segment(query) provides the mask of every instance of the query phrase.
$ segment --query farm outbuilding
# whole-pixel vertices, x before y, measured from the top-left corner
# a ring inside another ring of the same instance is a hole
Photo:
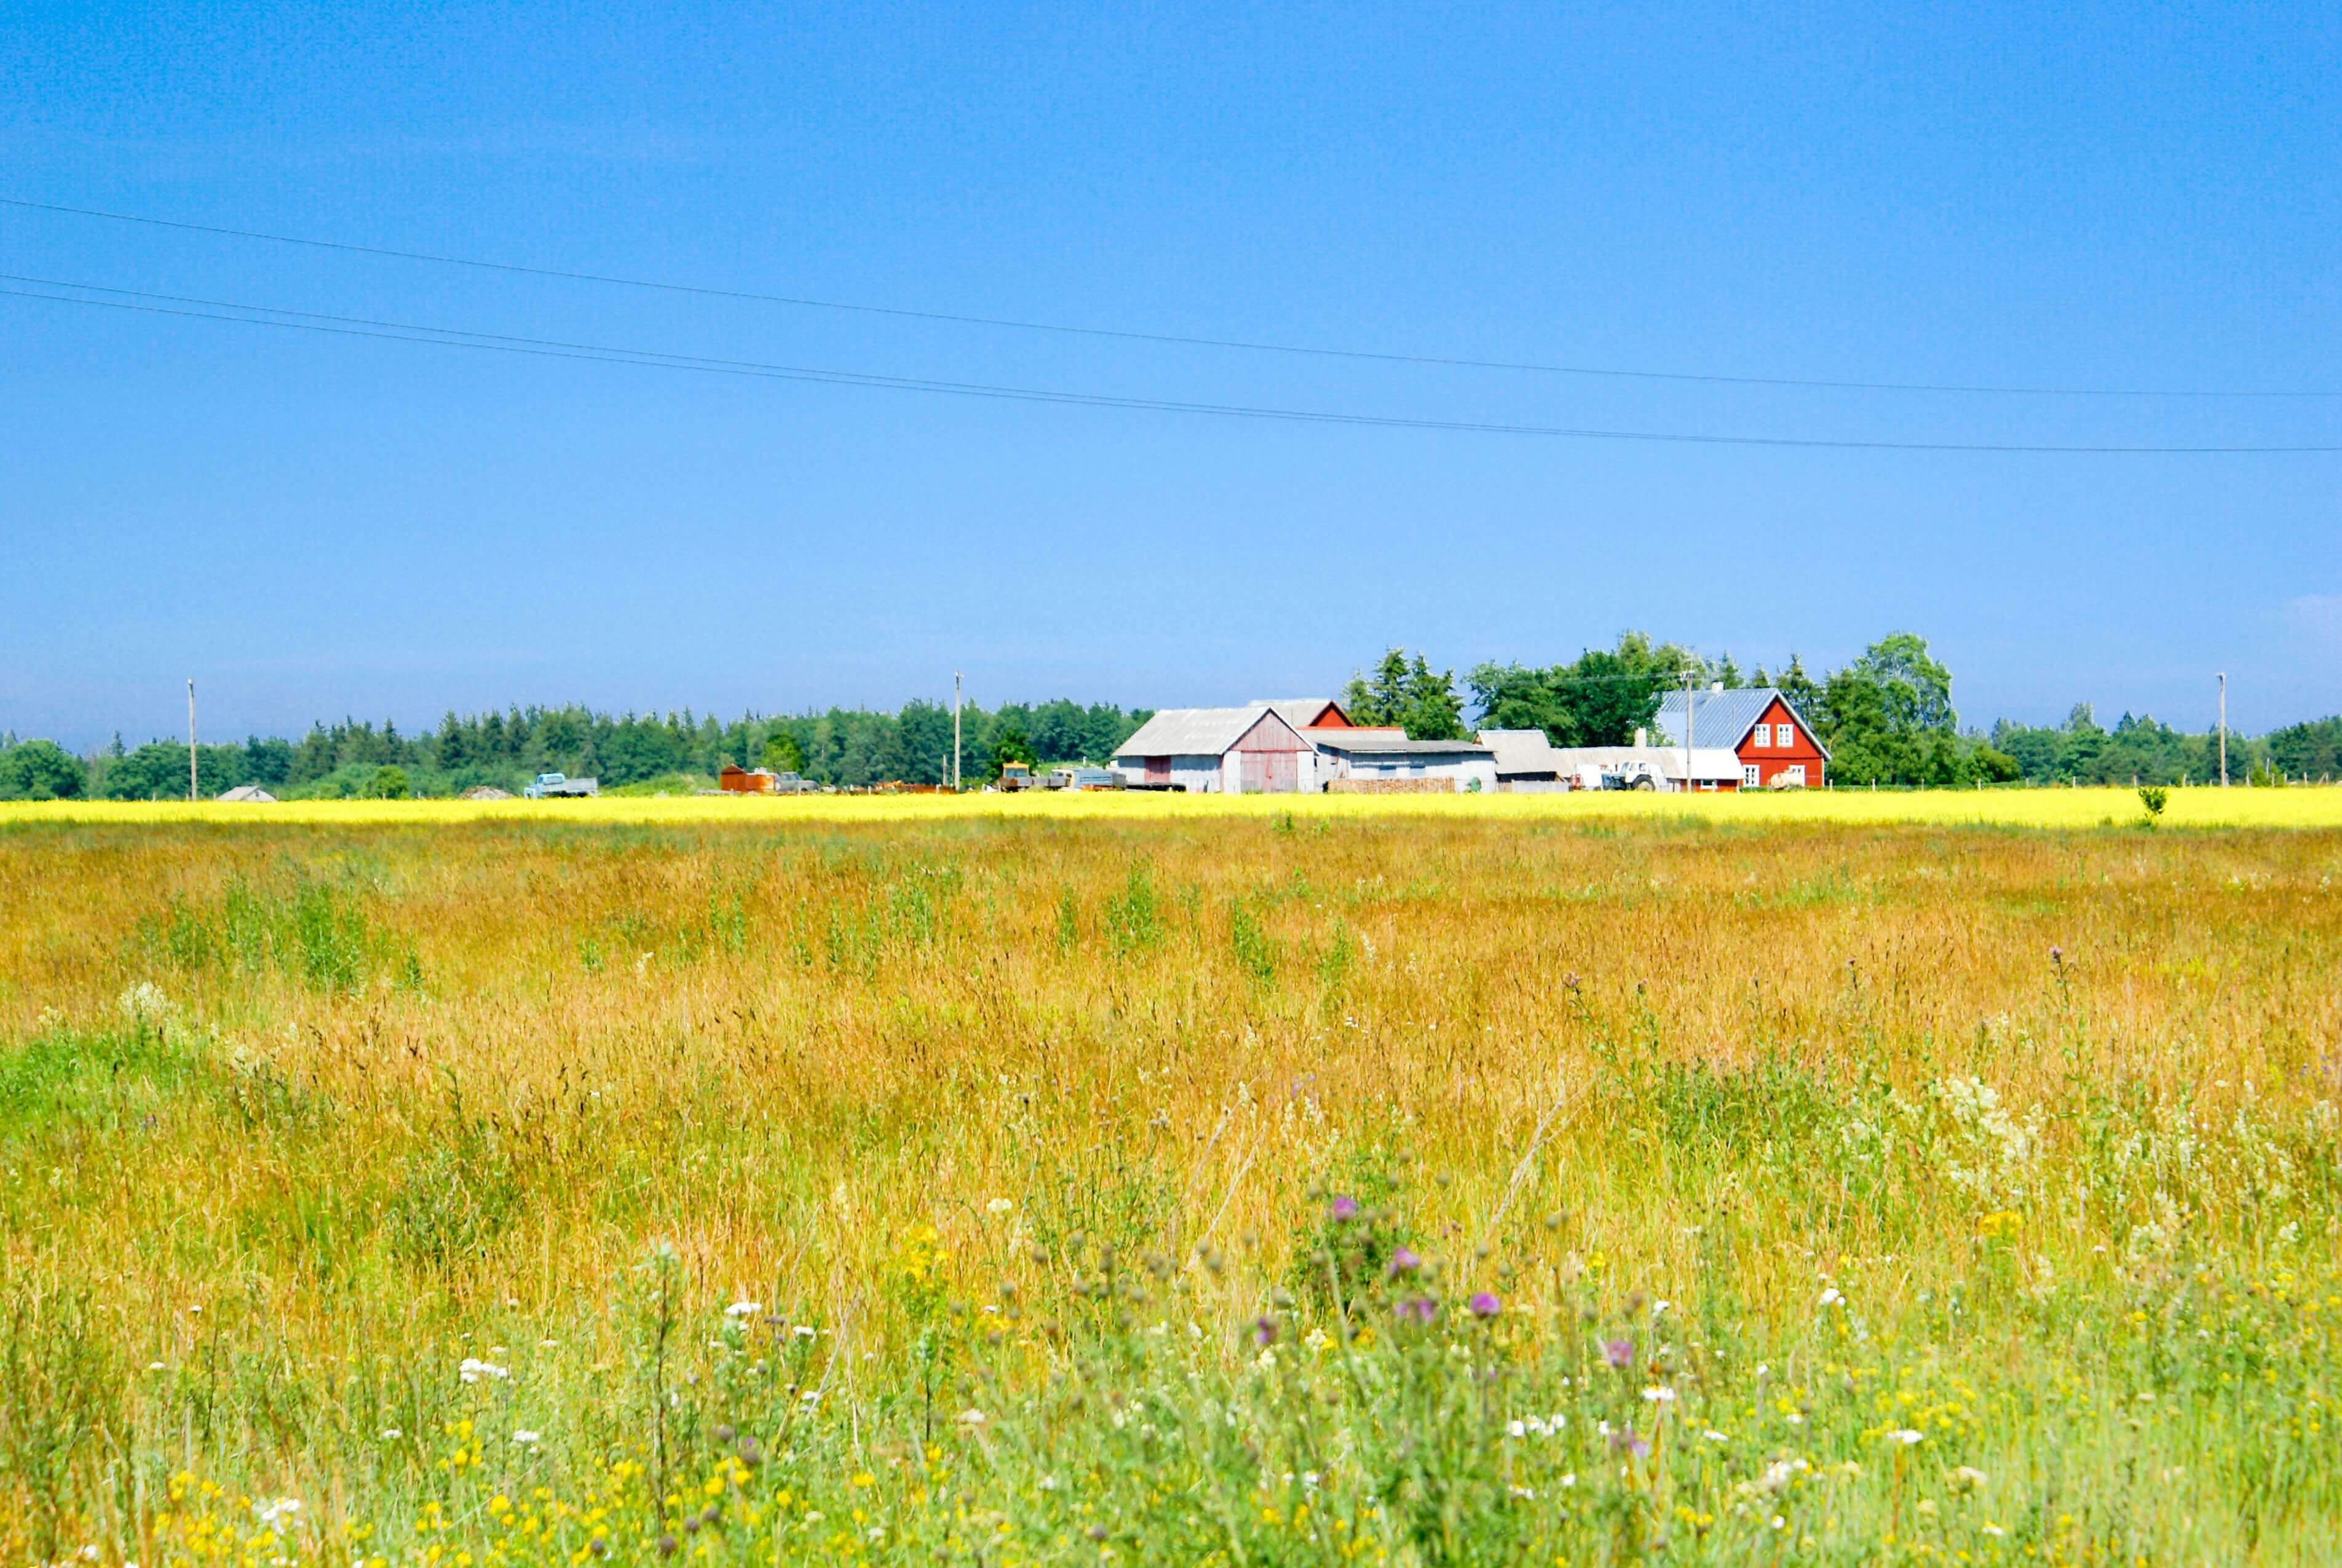
[[[1226,708],[1167,709],[1156,713],[1117,750],[1112,764],[1128,787],[1204,793],[1243,794],[1315,792],[1320,787],[1317,754],[1307,739],[1268,704]]]
[[[234,787],[217,795],[215,799],[223,803],[256,804],[275,804],[277,797],[262,787],[253,784],[245,784]]]
[[[1477,741],[1410,740],[1396,730],[1356,728],[1346,730],[1314,728],[1309,734],[1329,789],[1382,787],[1456,792],[1496,791],[1498,782],[1495,751]]]

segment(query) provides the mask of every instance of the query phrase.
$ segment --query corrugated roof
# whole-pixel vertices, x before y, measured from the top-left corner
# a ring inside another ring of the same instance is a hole
[[[1696,691],[1692,711],[1691,737],[1695,743],[1720,744],[1737,748],[1774,701],[1781,701],[1827,758],[1828,754],[1802,714],[1777,686]],[[1685,734],[1685,693],[1677,690],[1664,694],[1654,724],[1679,744]]]
[[[1478,740],[1492,749],[1498,774],[1556,774],[1566,771],[1548,736],[1541,729],[1490,729],[1478,732]]]
[[[1221,755],[1230,750],[1244,734],[1265,717],[1291,733],[1292,726],[1266,704],[1241,707],[1158,710],[1136,733],[1116,748],[1116,757],[1192,755]],[[1296,733],[1296,744],[1307,745]]]
[[[1310,731],[1308,738],[1319,751],[1336,754],[1389,755],[1489,755],[1490,748],[1476,741],[1411,740],[1382,731],[1321,729]]]

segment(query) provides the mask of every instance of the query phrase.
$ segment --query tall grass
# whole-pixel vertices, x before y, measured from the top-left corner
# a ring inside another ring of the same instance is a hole
[[[2327,1412],[2336,1384],[2342,834],[2100,831],[1330,812],[1199,817],[939,814],[920,820],[283,824],[16,825],[0,843],[0,1551],[19,1561],[492,1563],[568,1560],[1320,1563],[2325,1560],[2342,1497]]]

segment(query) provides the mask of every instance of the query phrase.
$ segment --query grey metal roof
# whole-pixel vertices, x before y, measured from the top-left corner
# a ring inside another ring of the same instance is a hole
[[[1411,740],[1379,730],[1348,730],[1325,729],[1310,732],[1309,741],[1321,752],[1341,754],[1409,755],[1491,755],[1491,748],[1476,741]]]
[[[1229,751],[1245,734],[1265,719],[1293,735],[1298,750],[1308,745],[1285,719],[1265,704],[1241,707],[1158,710],[1136,733],[1116,748],[1116,758],[1179,755],[1220,755]]]
[[[1775,701],[1782,702],[1827,760],[1828,753],[1802,714],[1777,686],[1696,691],[1691,714],[1691,739],[1696,744],[1720,744],[1736,748]],[[1655,724],[1679,744],[1685,737],[1685,694],[1679,690],[1665,693],[1655,718]]]
[[[1516,774],[1558,774],[1566,770],[1546,733],[1539,729],[1490,729],[1478,732],[1478,739],[1494,752],[1498,775]]]

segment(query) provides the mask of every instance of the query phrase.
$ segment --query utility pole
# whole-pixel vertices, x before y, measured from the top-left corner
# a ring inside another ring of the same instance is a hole
[[[195,695],[194,680],[187,680],[188,720],[189,802],[194,803],[198,800]]]
[[[2221,787],[2227,787],[2228,784],[2226,750],[2226,676],[2224,671],[2218,674],[2218,764]]]
[[[1694,693],[1694,674],[1687,667],[1685,673],[1686,722],[1684,786],[1686,793],[1692,793],[1695,788],[1693,774],[1693,734],[1695,725],[1693,714]]]
[[[955,671],[955,694],[953,713],[954,725],[954,744],[951,771],[951,784],[955,794],[959,790],[961,783],[961,731],[962,676],[960,672]]]

